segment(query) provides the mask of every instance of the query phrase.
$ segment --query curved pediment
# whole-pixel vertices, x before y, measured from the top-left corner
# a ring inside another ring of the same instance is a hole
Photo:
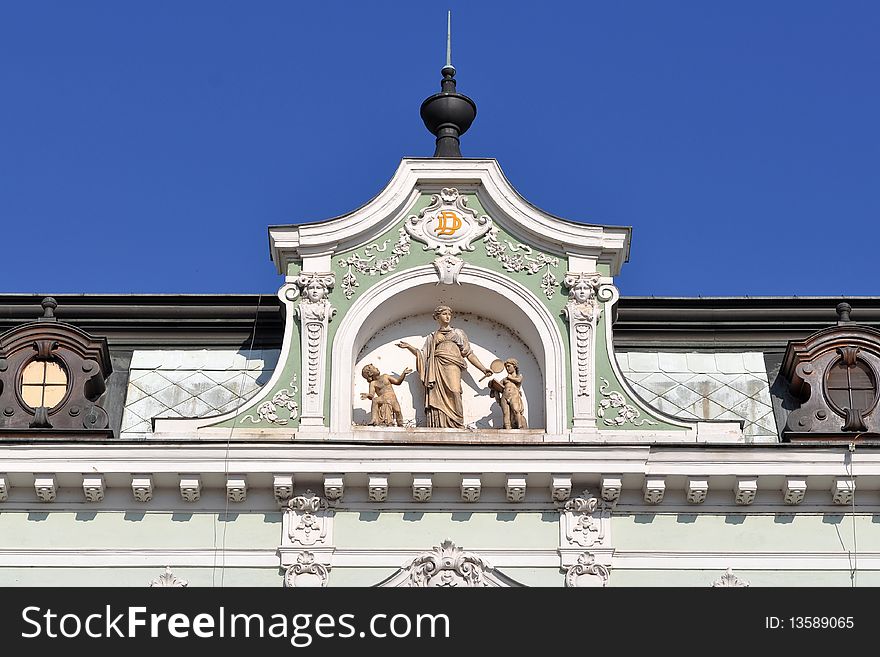
[[[318,266],[321,259],[328,265],[333,256],[374,242],[430,203],[433,196],[441,196],[445,189],[455,189],[461,196],[474,196],[489,220],[514,239],[542,252],[559,257],[580,258],[609,266],[611,275],[616,275],[628,257],[631,228],[585,224],[559,218],[534,207],[519,195],[506,178],[495,159],[403,159],[393,178],[382,192],[360,208],[337,218],[310,224],[275,226],[269,228],[271,254],[280,274],[289,274],[290,266],[312,258],[316,259],[315,267],[303,267],[311,271],[329,270],[329,266]],[[420,199],[426,199],[420,208]]]

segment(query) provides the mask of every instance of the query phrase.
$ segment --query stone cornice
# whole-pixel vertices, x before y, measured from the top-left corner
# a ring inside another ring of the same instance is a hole
[[[130,503],[168,507],[184,502],[196,508],[215,508],[225,499],[239,509],[278,508],[272,493],[279,474],[287,475],[296,489],[324,490],[328,482],[344,482],[339,507],[367,504],[395,507],[449,508],[458,506],[533,509],[551,508],[561,503],[559,480],[572,481],[569,496],[586,487],[598,489],[611,472],[620,485],[617,509],[635,512],[647,505],[643,498],[646,482],[661,482],[664,493],[650,508],[679,512],[742,512],[744,501],[735,494],[743,481],[750,482],[749,512],[799,511],[848,508],[850,497],[840,495],[841,486],[855,493],[858,508],[876,508],[880,501],[880,447],[859,446],[852,454],[847,447],[782,446],[778,448],[742,446],[720,448],[648,446],[426,446],[293,444],[169,445],[107,443],[0,445],[1,474],[7,498],[0,508],[13,509],[29,504],[64,505],[84,503],[95,508],[116,508]],[[431,500],[420,499],[412,485],[416,477],[431,477]],[[462,495],[463,476],[479,481],[479,499]],[[688,494],[696,478],[706,482],[705,494],[688,503]],[[134,484],[150,476],[151,495],[138,498]],[[385,495],[367,495],[379,474],[385,483]],[[40,482],[52,480],[55,495],[41,494]],[[511,480],[525,487],[524,494],[511,497]],[[228,496],[230,490],[247,490],[246,496]],[[101,482],[99,497],[92,480]]]

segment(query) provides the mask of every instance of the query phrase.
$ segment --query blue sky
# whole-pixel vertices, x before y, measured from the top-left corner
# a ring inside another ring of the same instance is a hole
[[[879,295],[875,257],[880,243],[880,4],[873,2],[644,1],[611,2],[369,2],[81,2],[6,2],[0,5],[0,214],[4,246],[0,267],[0,293],[273,293],[282,283],[268,257],[267,225],[321,220],[355,209],[379,192],[405,156],[431,156],[434,142],[417,115],[421,100],[437,91],[444,57],[446,9],[453,10],[453,57],[460,89],[478,103],[477,120],[461,142],[464,156],[495,158],[522,196],[548,212],[578,221],[634,226],[631,256],[617,282],[623,295]]]

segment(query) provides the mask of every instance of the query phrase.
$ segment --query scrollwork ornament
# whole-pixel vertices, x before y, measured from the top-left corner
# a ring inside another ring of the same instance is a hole
[[[285,573],[284,580],[285,587],[315,587],[326,587],[329,575],[329,568],[323,564],[317,562],[314,554],[308,551],[302,551],[297,558],[297,563],[289,567]]]
[[[585,587],[589,586],[598,587],[602,587],[606,586],[610,573],[609,568],[603,565],[595,563],[595,557],[592,553],[586,552],[578,556],[578,563],[568,568],[565,577],[565,583],[566,587]]]
[[[403,227],[398,232],[398,239],[391,249],[390,255],[385,258],[377,258],[377,254],[386,252],[390,241],[386,239],[381,244],[375,243],[364,247],[363,255],[355,253],[338,261],[339,267],[347,267],[346,273],[342,279],[342,289],[346,299],[351,299],[354,295],[359,284],[356,273],[368,276],[380,275],[395,271],[401,260],[410,253],[411,239]]]
[[[299,409],[295,396],[298,392],[297,381],[297,377],[294,373],[288,387],[278,390],[271,399],[260,404],[256,409],[257,417],[249,413],[241,418],[240,423],[244,423],[247,420],[254,424],[264,421],[280,425],[284,425],[297,417]],[[287,410],[287,417],[278,414],[282,410]]]
[[[633,426],[654,425],[658,423],[648,418],[641,418],[639,410],[633,406],[629,405],[621,393],[616,391],[609,391],[610,384],[603,376],[601,380],[600,392],[605,399],[600,400],[597,415],[603,419],[605,426],[622,426],[630,422]],[[615,411],[615,415],[611,417],[605,417],[611,411]]]
[[[188,582],[174,575],[170,567],[166,566],[165,571],[155,579],[151,580],[149,587],[173,587],[180,588],[188,586]]]
[[[408,587],[484,587],[488,585],[484,577],[485,572],[489,567],[482,558],[475,554],[463,550],[447,539],[431,552],[424,553],[415,558],[409,567]]]
[[[485,235],[492,225],[491,219],[486,215],[481,215],[474,209],[469,207],[467,196],[460,194],[456,188],[443,188],[439,194],[432,195],[430,203],[416,215],[409,216],[405,224],[405,229],[411,238],[426,245],[423,250],[433,250],[440,256],[450,255],[457,256],[463,251],[473,251],[475,247],[471,244]]]
[[[544,272],[541,281],[540,287],[548,299],[552,299],[554,295],[559,282],[551,268],[558,268],[560,259],[537,251],[524,243],[514,243],[506,239],[503,245],[498,239],[498,227],[492,227],[487,233],[484,242],[487,255],[500,263],[503,269],[509,272],[523,272],[532,275]]]
[[[712,583],[712,587],[722,587],[720,588],[731,587],[736,588],[749,587],[750,585],[748,582],[740,578],[733,573],[732,569],[728,568],[723,575]]]

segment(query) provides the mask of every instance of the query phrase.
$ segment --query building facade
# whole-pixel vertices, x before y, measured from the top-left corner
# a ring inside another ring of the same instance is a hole
[[[367,204],[348,215],[313,224],[269,227],[271,256],[283,281],[275,296],[0,298],[0,585],[244,586],[846,586],[879,584],[880,453],[876,449],[880,306],[877,299],[622,299],[615,281],[629,256],[631,228],[574,223],[533,207],[511,187],[495,160],[461,158],[457,142],[474,118],[447,67],[441,93],[424,101],[422,116],[438,140],[435,158],[403,160],[389,185]]]

